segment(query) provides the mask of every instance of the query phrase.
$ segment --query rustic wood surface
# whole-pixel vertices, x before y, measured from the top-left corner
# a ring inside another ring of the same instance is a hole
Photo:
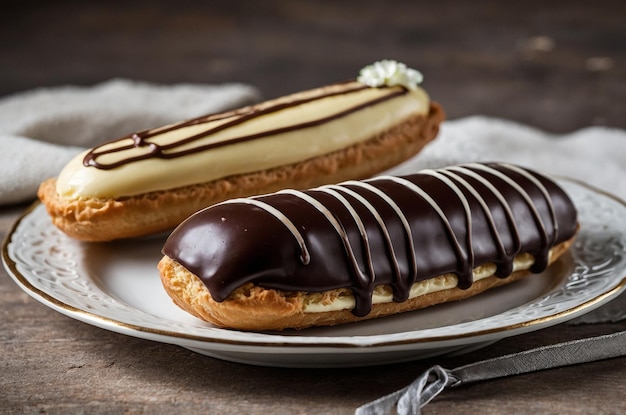
[[[395,58],[423,70],[430,95],[444,105],[450,118],[482,114],[512,119],[554,132],[565,132],[592,125],[626,128],[626,3],[619,1],[506,2],[481,0],[472,2],[365,1],[324,2],[302,1],[229,1],[195,2],[182,0],[143,2],[6,2],[0,13],[0,96],[36,87],[69,84],[91,84],[118,76],[164,83],[183,82],[212,83],[239,81],[258,86],[266,98],[354,76],[360,66],[381,58]],[[350,414],[359,405],[406,385],[433,363],[450,368],[466,363],[556,342],[626,329],[626,322],[594,325],[562,325],[504,340],[481,350],[453,358],[440,358],[372,368],[338,369],[282,369],[250,366],[211,359],[173,345],[156,343],[105,331],[63,316],[31,299],[14,284],[4,270],[0,270],[0,413],[191,414]],[[425,414],[469,413],[498,414],[613,414],[626,413],[626,357],[485,382],[445,392],[424,409]],[[26,206],[0,207],[0,234],[2,238]]]

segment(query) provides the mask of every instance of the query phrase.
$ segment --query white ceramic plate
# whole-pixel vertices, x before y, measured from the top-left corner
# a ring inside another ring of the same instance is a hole
[[[82,243],[68,238],[52,225],[42,205],[34,205],[14,226],[3,245],[3,259],[6,269],[19,286],[38,301],[68,316],[95,326],[132,336],[179,345],[203,354],[227,360],[260,365],[294,367],[317,367],[371,365],[411,360],[446,354],[467,352],[503,338],[539,329],[566,321],[596,308],[620,294],[626,287],[626,204],[611,196],[569,180],[561,180],[560,184],[568,191],[579,209],[581,229],[573,249],[545,272],[466,300],[382,319],[328,328],[318,328],[277,333],[254,333],[216,328],[187,314],[176,307],[162,289],[156,267],[164,238],[133,240],[104,244]]]

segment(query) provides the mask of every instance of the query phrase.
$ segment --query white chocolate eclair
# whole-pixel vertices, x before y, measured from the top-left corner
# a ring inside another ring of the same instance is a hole
[[[410,158],[437,135],[444,113],[417,84],[415,72],[397,63],[388,62],[374,67],[386,68],[389,73],[368,74],[367,69],[359,80],[339,83],[290,95],[233,111],[201,117],[176,124],[132,134],[91,149],[79,155],[66,166],[57,178],[48,180],[40,186],[39,197],[45,205],[55,225],[74,238],[91,241],[102,241],[139,236],[170,230],[195,211],[230,198],[266,193],[286,188],[302,189],[345,180],[367,178]]]

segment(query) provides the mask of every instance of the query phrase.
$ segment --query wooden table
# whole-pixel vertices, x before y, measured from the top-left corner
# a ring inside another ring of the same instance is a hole
[[[114,4],[20,2],[4,7],[0,19],[0,95],[35,87],[65,84],[90,84],[114,77],[126,77],[164,83],[241,81],[257,85],[267,98],[353,76],[360,66],[382,58],[395,58],[423,70],[429,93],[445,107],[450,118],[482,114],[512,119],[554,132],[566,132],[592,125],[626,128],[626,54],[625,5],[619,1],[526,2],[477,1],[464,3],[442,0],[434,3],[354,1],[342,2],[193,2],[182,0]],[[0,269],[0,413],[47,413],[350,414],[359,405],[409,384],[422,371],[435,363],[450,368],[466,363],[552,343],[626,329],[626,322],[592,325],[562,325],[507,339],[466,355],[369,368],[339,369],[284,369],[250,366],[211,359],[176,346],[152,342],[105,331],[63,316],[29,298]],[[626,413],[626,357],[480,383],[443,393],[423,413],[609,414]],[[0,233],[2,238],[26,206],[0,207]]]

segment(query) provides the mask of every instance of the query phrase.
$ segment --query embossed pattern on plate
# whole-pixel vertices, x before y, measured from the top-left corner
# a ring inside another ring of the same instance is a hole
[[[174,306],[161,287],[156,264],[160,257],[161,237],[101,244],[80,243],[67,237],[53,226],[42,205],[34,205],[14,226],[3,245],[3,262],[10,275],[22,289],[37,300],[66,315],[93,325],[128,335],[179,345],[204,354],[228,360],[271,366],[346,366],[380,364],[471,350],[502,338],[557,324],[592,310],[618,295],[626,288],[626,203],[574,181],[562,179],[560,183],[572,197],[579,211],[581,230],[571,251],[540,276],[534,276],[463,301],[382,319],[334,327],[272,333],[255,333],[220,329],[194,318]]]

